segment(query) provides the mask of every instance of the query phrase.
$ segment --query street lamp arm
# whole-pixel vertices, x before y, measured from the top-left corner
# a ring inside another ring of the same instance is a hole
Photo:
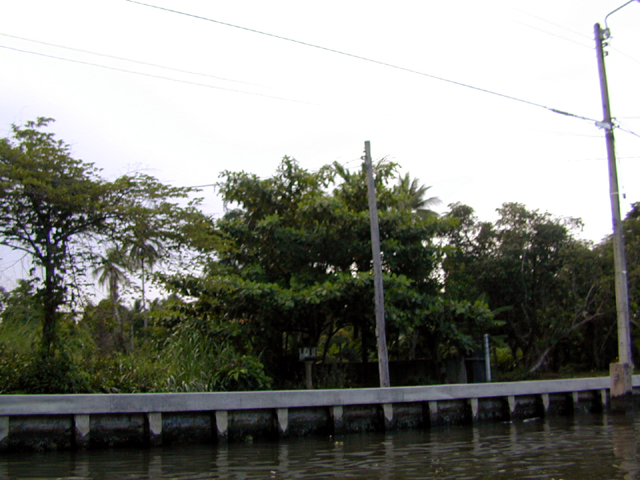
[[[640,4],[640,0],[629,0],[629,1],[617,8],[608,14],[606,15],[604,23],[605,23],[605,27],[608,31],[608,27],[607,20],[609,16],[635,1],[638,1]]]

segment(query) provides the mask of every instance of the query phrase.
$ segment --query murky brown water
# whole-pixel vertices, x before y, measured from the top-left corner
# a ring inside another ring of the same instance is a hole
[[[294,439],[277,442],[258,441],[224,446],[191,446],[148,449],[116,449],[104,451],[59,452],[0,455],[0,478],[13,479],[57,478],[72,479],[188,479],[221,478],[235,479],[274,478],[448,479],[476,479],[480,478],[513,479],[635,479],[640,472],[640,457],[638,451],[640,431],[640,415],[632,416],[582,416],[575,418],[557,418],[510,424],[490,424],[382,434],[348,435],[337,437]]]

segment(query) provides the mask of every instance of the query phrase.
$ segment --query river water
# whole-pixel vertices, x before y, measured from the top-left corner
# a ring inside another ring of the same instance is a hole
[[[215,478],[236,479],[349,478],[372,479],[564,479],[635,479],[640,471],[638,447],[640,431],[640,416],[599,416],[581,415],[573,418],[534,419],[523,422],[435,428],[421,431],[408,431],[383,434],[359,434],[273,441],[257,441],[226,445],[197,445],[143,449],[117,449],[97,451],[6,454],[0,456],[0,478],[5,479],[196,479]]]

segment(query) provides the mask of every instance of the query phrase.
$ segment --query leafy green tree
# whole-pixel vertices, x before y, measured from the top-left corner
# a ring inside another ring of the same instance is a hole
[[[0,357],[18,354],[25,355],[33,351],[34,344],[38,341],[43,314],[42,306],[35,294],[33,282],[21,279],[16,287],[10,292],[3,292],[3,303],[0,315]]]
[[[597,267],[601,273],[601,280],[598,293],[604,304],[604,316],[591,326],[589,333],[582,344],[578,345],[580,354],[596,368],[604,369],[617,358],[618,353],[617,334],[617,318],[613,250],[612,239],[610,235],[597,245],[594,250],[597,256]],[[637,360],[640,350],[640,274],[640,203],[635,203],[627,214],[622,224],[625,245],[630,315],[633,344],[633,355]]]
[[[623,222],[628,278],[629,294],[630,316],[632,323],[635,353],[634,358],[638,358],[640,350],[640,203],[635,203],[626,216]],[[605,263],[609,268],[614,264],[612,260]],[[608,239],[607,244],[611,245],[610,239]]]
[[[167,243],[177,245],[183,241],[182,226],[198,213],[193,205],[181,207],[176,202],[185,198],[190,189],[166,187],[151,177],[139,174],[120,177],[112,182],[102,179],[93,164],[72,158],[68,145],[44,130],[52,119],[40,118],[21,127],[13,124],[11,137],[0,139],[0,244],[27,254],[33,265],[32,276],[39,284],[37,296],[43,307],[42,346],[46,355],[57,342],[56,329],[62,306],[72,301],[84,272],[91,271],[98,261],[101,245],[109,243],[123,244],[124,236],[134,225],[146,222],[157,237]]]
[[[471,208],[460,204],[452,205],[448,216],[459,219],[459,227],[449,233],[447,247],[447,256],[443,265],[447,293],[463,299],[464,292],[472,299],[485,298],[492,309],[498,312],[496,318],[504,323],[501,330],[516,362],[523,368],[534,372],[549,363],[550,355],[587,325],[603,315],[603,303],[598,294],[599,274],[596,257],[589,245],[576,239],[571,232],[580,226],[580,222],[574,219],[556,218],[547,213],[527,210],[522,204],[506,202],[498,211],[500,218],[494,223],[478,222]]]
[[[33,282],[25,279],[20,279],[15,289],[8,293],[5,293],[0,317],[4,326],[11,325],[38,325],[42,322],[43,311],[42,307],[35,295]]]
[[[126,307],[118,303],[114,304],[112,298],[105,298],[95,305],[91,303],[86,305],[78,324],[81,329],[88,334],[95,344],[96,353],[102,357],[106,357],[131,350],[126,347],[122,323],[130,317],[130,313]]]
[[[373,276],[367,192],[364,169],[353,172],[336,163],[314,172],[305,171],[294,159],[285,157],[273,177],[266,179],[242,172],[224,172],[219,187],[222,197],[229,207],[226,215],[215,223],[218,240],[212,260],[206,267],[203,275],[174,277],[170,282],[181,295],[195,299],[189,306],[192,316],[208,318],[212,322],[223,320],[242,326],[256,354],[260,354],[268,372],[276,381],[285,363],[296,360],[298,346],[319,346],[327,351],[335,334],[349,330],[360,340],[360,353],[363,361],[368,361],[374,350]],[[416,318],[437,329],[436,315],[429,315],[433,299],[438,296],[441,286],[437,270],[442,253],[434,239],[449,227],[449,220],[441,220],[435,215],[422,216],[415,211],[421,204],[408,201],[409,193],[392,185],[397,178],[396,165],[382,160],[374,168],[378,200],[389,338],[399,356],[408,348],[407,332],[416,330]],[[461,341],[462,337],[451,328],[451,342]]]

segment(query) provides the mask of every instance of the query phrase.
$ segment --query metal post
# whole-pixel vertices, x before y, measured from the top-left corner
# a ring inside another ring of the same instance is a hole
[[[305,366],[306,388],[309,389],[313,389],[312,371],[313,365],[313,361],[307,360],[305,360]]]
[[[373,175],[373,170],[370,152],[370,142],[365,140],[365,164],[367,176],[368,194],[372,248],[374,272],[375,311],[376,323],[376,335],[377,341],[380,387],[390,387],[390,383],[384,310],[384,294],[383,290],[381,256],[380,250],[379,227],[375,185]]]
[[[484,356],[485,364],[486,382],[492,382],[491,364],[490,353],[490,343],[489,334],[484,334]]]
[[[633,371],[633,364],[631,348],[630,322],[626,263],[622,224],[620,213],[619,193],[614,143],[614,136],[604,58],[603,42],[608,36],[608,30],[602,30],[597,22],[594,27],[603,113],[603,120],[600,125],[605,131],[609,171],[609,183],[612,214],[615,281],[618,335],[618,348],[619,362],[611,364],[611,394],[612,398],[630,395],[632,390],[631,379]]]

